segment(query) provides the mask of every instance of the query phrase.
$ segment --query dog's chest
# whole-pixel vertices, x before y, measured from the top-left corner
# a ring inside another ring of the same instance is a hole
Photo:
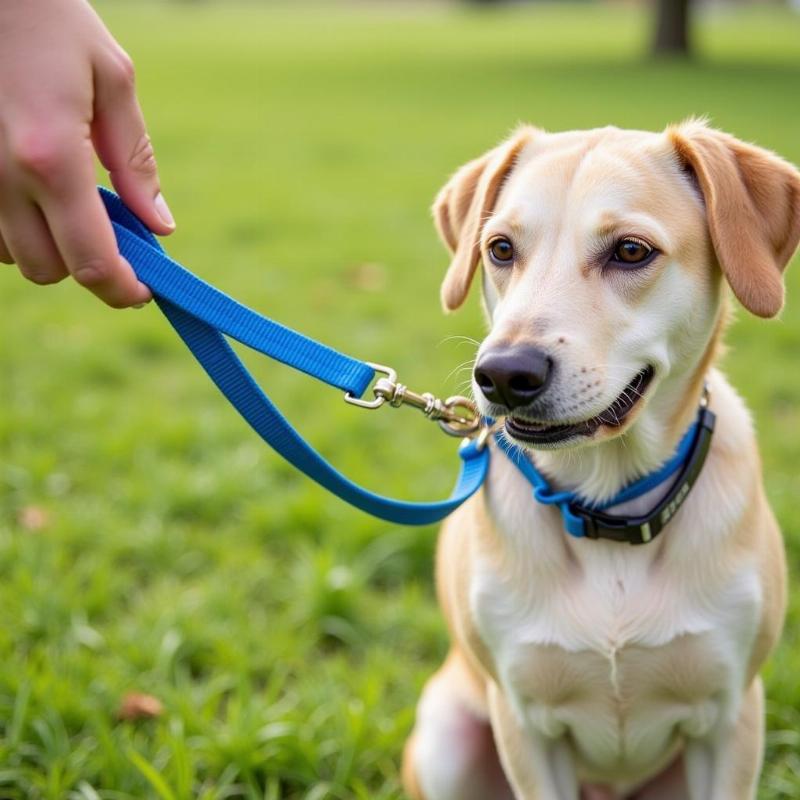
[[[756,571],[746,569],[718,584],[688,575],[666,575],[653,568],[648,551],[600,542],[597,555],[583,564],[538,572],[519,563],[519,573],[480,562],[471,586],[471,607],[480,634],[488,646],[505,691],[526,726],[540,735],[553,738],[570,735],[582,772],[590,779],[634,778],[668,755],[681,735],[705,736],[735,710],[758,617],[760,594]]]

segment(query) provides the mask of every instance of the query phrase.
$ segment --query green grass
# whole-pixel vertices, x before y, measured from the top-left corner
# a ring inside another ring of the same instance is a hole
[[[446,636],[432,594],[433,528],[401,529],[370,519],[331,498],[270,454],[219,397],[155,309],[113,313],[71,284],[36,288],[5,267],[0,281],[0,798],[307,798],[400,798],[397,765],[420,686],[446,650]],[[140,91],[159,156],[165,191],[180,225],[168,248],[177,258],[256,308],[360,357],[394,365],[413,388],[454,391],[465,376],[451,370],[471,355],[470,346],[446,337],[482,335],[477,304],[448,319],[440,314],[436,290],[447,260],[429,222],[428,203],[449,172],[526,120],[555,129],[608,124],[656,128],[691,114],[708,114],[717,125],[799,161],[800,18],[773,10],[708,15],[698,33],[701,55],[694,63],[649,63],[644,56],[647,20],[631,9],[567,4],[480,13],[442,6],[278,7],[139,3],[98,5],[138,65]],[[447,491],[455,468],[453,445],[410,412],[363,413],[345,406],[337,394],[274,365],[250,359],[257,374],[308,437],[354,478],[395,495],[430,499]],[[800,348],[800,270],[789,271],[789,304],[781,322],[763,323],[739,314],[726,367],[754,410],[764,454],[768,489],[796,565],[800,547],[800,384],[795,361]],[[800,797],[800,594],[794,593],[784,642],[767,669],[770,732],[761,799]],[[120,698],[129,690],[152,693],[165,704],[162,718],[133,723],[116,720]],[[31,525],[31,507],[47,514],[42,526]]]

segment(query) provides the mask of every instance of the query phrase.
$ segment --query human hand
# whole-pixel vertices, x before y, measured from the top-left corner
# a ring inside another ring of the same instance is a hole
[[[86,0],[0,0],[0,262],[16,263],[22,275],[37,284],[55,283],[69,275],[114,308],[143,304],[151,298],[150,290],[138,280],[130,264],[119,255],[113,231],[95,186],[94,155],[99,157],[120,197],[152,231],[162,236],[174,231],[174,221],[160,191],[154,154],[135,92],[133,65]]]

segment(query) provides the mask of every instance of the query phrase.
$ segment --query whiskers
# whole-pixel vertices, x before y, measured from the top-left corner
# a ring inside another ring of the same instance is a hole
[[[441,340],[437,346],[440,347],[446,343],[457,342],[460,344],[470,344],[476,347],[476,348],[480,346],[480,342],[472,337],[461,335],[448,335]]]
[[[447,375],[445,379],[445,383],[449,382],[455,377],[459,378],[455,392],[462,395],[472,397],[472,376],[477,356],[477,350],[480,345],[480,341],[468,336],[460,335],[450,335],[441,340],[439,347],[446,343],[455,342],[457,346],[468,345],[476,349],[472,357],[456,365]],[[467,377],[462,377],[465,373]]]
[[[471,376],[474,368],[475,360],[474,355],[472,358],[465,361],[453,368],[446,376],[445,381],[446,382],[453,378],[454,376],[459,375],[464,372],[468,372],[469,376],[464,382],[471,384]]]

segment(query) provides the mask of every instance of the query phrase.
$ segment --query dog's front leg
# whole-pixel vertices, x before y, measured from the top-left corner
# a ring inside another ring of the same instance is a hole
[[[549,738],[528,730],[521,721],[497,684],[491,683],[488,690],[488,700],[493,731],[504,771],[512,786],[517,800],[579,800],[579,785],[571,754],[565,740]]]
[[[756,796],[758,776],[760,771],[763,751],[763,688],[761,680],[758,676],[751,684],[744,697],[739,716],[734,725],[720,732],[712,738],[688,739],[684,759],[690,800],[753,800]]]

